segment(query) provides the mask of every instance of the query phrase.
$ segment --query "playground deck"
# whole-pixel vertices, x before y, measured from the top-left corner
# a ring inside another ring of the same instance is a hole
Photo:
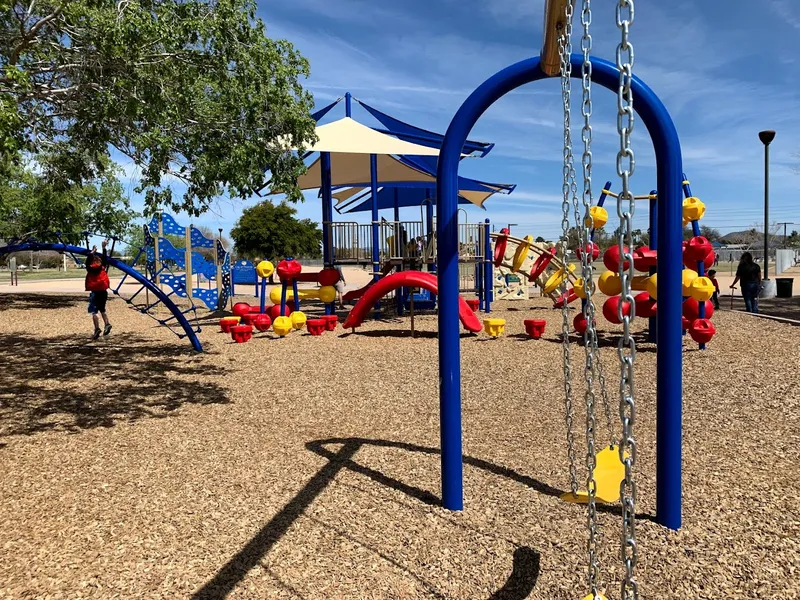
[[[438,507],[439,483],[436,319],[432,316],[417,316],[418,338],[407,336],[408,320],[367,321],[355,336],[341,330],[319,338],[295,334],[280,341],[262,333],[245,345],[234,345],[210,320],[200,336],[207,352],[199,355],[116,298],[108,304],[115,328],[110,338],[92,344],[84,296],[0,294],[0,506],[0,598],[225,598],[400,598],[573,600],[585,596],[585,519],[582,507],[562,503],[557,496],[568,488],[560,346],[555,339],[562,315],[545,299],[495,305],[494,315],[507,319],[505,338],[462,336],[466,511],[452,514]],[[713,316],[718,333],[704,353],[687,339],[684,355],[685,522],[675,533],[654,525],[654,347],[641,342],[636,361],[640,563],[637,568],[643,598],[800,598],[800,508],[795,500],[800,399],[796,383],[800,354],[795,327],[722,310]],[[610,598],[618,598],[620,517],[613,510],[601,512],[601,578]],[[616,389],[616,345],[610,342],[601,349],[612,398]],[[537,342],[521,337],[523,318],[546,318],[545,338]],[[583,350],[573,345],[573,372],[580,381]],[[576,422],[581,464],[583,423]],[[576,403],[582,403],[582,386],[576,384]],[[607,439],[602,416],[598,435]],[[600,316],[600,329],[612,329]]]

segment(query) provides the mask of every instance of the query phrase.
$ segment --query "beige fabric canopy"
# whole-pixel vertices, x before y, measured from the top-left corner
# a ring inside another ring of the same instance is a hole
[[[411,143],[377,131],[356,121],[349,117],[345,117],[336,121],[317,127],[316,132],[319,141],[305,151],[310,152],[322,152],[339,153],[412,155],[439,156],[439,149]]]
[[[371,175],[369,154],[353,153],[331,153],[331,186],[357,185],[370,182]],[[390,155],[377,155],[377,182],[424,182],[435,184],[435,177],[407,165]],[[298,185],[301,190],[320,188],[321,176],[321,166],[319,157],[308,168],[307,172],[298,178]]]

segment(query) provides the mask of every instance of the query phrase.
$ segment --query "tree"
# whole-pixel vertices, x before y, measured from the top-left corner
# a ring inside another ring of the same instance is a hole
[[[59,241],[54,232],[61,232],[63,240],[75,243],[82,242],[81,233],[85,231],[120,236],[127,231],[132,220],[137,215],[131,209],[122,187],[116,176],[116,167],[106,162],[101,176],[82,184],[65,187],[53,181],[44,173],[34,171],[32,166],[13,165],[9,167],[7,179],[0,179],[0,234],[5,239],[32,236],[41,241]]]
[[[722,236],[719,230],[705,225],[700,225],[700,235],[707,238],[711,242],[719,241]]]
[[[163,207],[199,215],[213,198],[225,192],[235,197],[248,197],[264,183],[264,169],[269,166],[274,187],[284,190],[292,202],[302,198],[295,181],[305,168],[300,156],[288,148],[301,148],[315,141],[312,96],[303,89],[298,77],[309,75],[308,63],[288,41],[268,39],[263,22],[256,18],[256,0],[0,0],[0,169],[6,168],[23,152],[37,154],[45,149],[51,157],[49,177],[67,184],[81,184],[101,176],[111,147],[131,158],[142,171],[137,192],[144,193],[148,209]],[[172,197],[175,181],[187,188],[180,199]]]
[[[297,210],[285,202],[276,205],[268,201],[264,201],[245,210],[230,234],[234,241],[236,250],[239,255],[252,259],[260,258],[271,259],[280,259],[289,256],[298,256],[310,258],[317,258],[321,256],[322,232],[314,221],[307,219],[299,220],[295,217]]]

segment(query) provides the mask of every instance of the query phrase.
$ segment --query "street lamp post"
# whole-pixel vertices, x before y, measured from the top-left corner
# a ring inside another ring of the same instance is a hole
[[[776,291],[774,283],[769,278],[769,272],[768,268],[769,258],[769,145],[774,140],[776,133],[774,130],[766,130],[758,132],[759,138],[764,146],[764,156],[765,160],[764,165],[764,224],[764,266],[763,287],[761,297],[770,298],[776,296]]]

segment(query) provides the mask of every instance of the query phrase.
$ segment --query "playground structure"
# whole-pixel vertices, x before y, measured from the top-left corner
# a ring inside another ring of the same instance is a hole
[[[232,290],[230,256],[223,246],[220,239],[210,239],[191,224],[187,227],[180,226],[172,216],[159,211],[144,228],[146,257],[149,272],[154,274],[153,281],[160,285],[169,286],[178,296],[201,300],[210,311],[225,309]],[[186,246],[182,249],[176,249],[165,234],[182,237]],[[195,247],[213,251],[213,259],[209,260],[200,253],[194,251]],[[163,265],[170,262],[180,274],[164,273]],[[215,288],[200,288],[201,276],[210,283],[215,282]],[[197,276],[198,286],[193,288],[193,276]]]
[[[166,294],[154,281],[154,273],[150,272],[141,273],[134,267],[139,256],[129,264],[113,256],[114,245],[118,239],[112,238],[113,242],[107,261],[108,266],[116,269],[123,273],[123,278],[116,288],[112,288],[113,293],[119,296],[128,304],[140,312],[149,316],[157,321],[159,325],[164,326],[180,338],[187,338],[195,350],[201,352],[202,346],[197,335],[201,329],[196,323],[196,307],[192,302],[188,308],[179,307],[171,298],[175,291]],[[32,238],[24,240],[15,240],[0,249],[0,255],[26,251],[52,251],[68,254],[80,265],[79,256],[87,257],[92,251],[88,246],[88,232],[83,235],[86,239],[86,248],[62,242],[56,243],[38,241]],[[119,291],[128,276],[141,286],[131,297],[120,296]],[[153,311],[162,304],[171,314],[164,319]],[[135,304],[135,300],[144,290],[146,300],[145,304]],[[194,316],[194,324],[190,323],[186,316],[191,312]],[[155,302],[150,302],[148,294],[154,294]],[[59,238],[61,234],[52,234]],[[146,250],[140,248],[140,254]]]

